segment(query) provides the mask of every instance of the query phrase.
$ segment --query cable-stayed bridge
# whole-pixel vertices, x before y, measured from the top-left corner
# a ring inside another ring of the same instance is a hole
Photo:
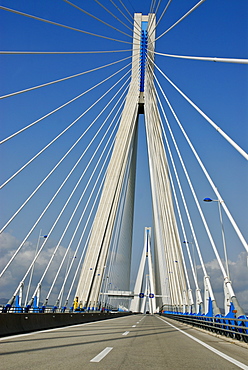
[[[245,165],[247,159],[244,122],[247,117],[243,79],[247,76],[247,60],[242,47],[235,46],[227,55],[211,50],[211,43],[218,43],[217,38],[206,33],[204,42],[195,34],[199,27],[205,32],[203,20],[213,12],[213,6],[201,1],[190,6],[181,3],[181,10],[171,2],[152,1],[146,9],[130,10],[130,6],[120,1],[108,4],[92,1],[87,4],[65,1],[56,3],[54,10],[49,4],[30,8],[26,2],[18,7],[9,3],[0,6],[5,22],[7,41],[3,41],[1,56],[5,70],[1,99],[4,121],[1,143],[4,161],[1,185],[3,208],[1,230],[2,267],[1,274],[3,313],[92,312],[115,310],[191,316],[241,318],[234,326],[247,325],[247,284],[246,201]],[[11,31],[15,24],[19,36],[13,39]],[[241,30],[236,30],[237,43]],[[181,56],[180,48],[187,50]]]

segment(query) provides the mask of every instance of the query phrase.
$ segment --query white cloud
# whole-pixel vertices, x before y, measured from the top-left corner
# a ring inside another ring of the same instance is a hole
[[[36,245],[27,241],[24,246],[8,269],[0,280],[0,288],[1,294],[0,298],[11,298],[11,297],[34,257]],[[242,252],[237,257],[237,261],[229,261],[229,266],[231,279],[234,291],[241,306],[248,314],[248,277],[247,256],[247,252]],[[219,268],[218,261],[215,259],[205,264],[206,268],[211,280],[212,287],[219,307],[223,307],[223,276]],[[1,271],[21,243],[13,235],[3,232],[0,236],[0,244],[1,256],[0,267]],[[54,250],[55,244],[48,240],[44,251],[37,260],[35,267],[35,271],[31,293],[33,292]],[[45,297],[65,252],[65,248],[61,246],[42,284],[42,302]],[[49,301],[50,304],[54,304],[63,281],[65,268],[60,276]],[[199,282],[202,289],[202,283],[203,279],[202,274],[201,267],[197,266]],[[25,283],[27,287],[28,280]]]
[[[0,288],[1,294],[0,298],[6,298],[10,299],[33,260],[35,253],[36,245],[30,242],[26,242],[0,280]],[[54,251],[55,245],[47,239],[46,245],[36,261],[30,294],[32,294],[38,283]],[[8,233],[2,233],[0,236],[0,249],[1,253],[0,272],[4,268],[21,243],[12,235]],[[60,246],[52,263],[46,275],[42,284],[42,290],[41,301],[44,300],[49,288],[58,269],[65,252],[65,247]],[[65,271],[65,267],[63,267],[61,271],[63,276],[60,276],[57,284],[56,284],[49,300],[49,304],[54,304],[61,287]],[[27,287],[29,279],[29,274],[25,282],[25,286]],[[26,293],[24,292],[24,298]]]
[[[247,252],[241,252],[237,257],[237,261],[228,261],[230,276],[231,281],[234,292],[242,308],[248,313],[248,275],[247,256]],[[210,277],[211,283],[215,296],[217,303],[219,307],[223,307],[224,298],[223,291],[223,275],[219,267],[218,261],[215,259],[205,264],[206,270]],[[201,267],[197,266],[199,274],[199,285],[202,277]]]

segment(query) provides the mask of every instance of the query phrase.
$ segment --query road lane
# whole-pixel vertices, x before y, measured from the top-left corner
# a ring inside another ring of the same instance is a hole
[[[177,330],[188,337],[189,338],[198,343],[212,352],[232,363],[236,365],[242,369],[244,364],[239,362],[239,361],[229,356],[223,352],[218,350],[212,346],[199,339],[195,336],[188,333],[183,330],[185,328],[181,328],[181,329],[177,327],[173,324],[169,322],[163,318],[158,318],[163,322],[164,322]]]
[[[197,369],[201,366],[201,370],[218,369],[236,369],[240,368],[186,336],[175,328],[176,327],[204,342],[219,351],[245,364],[244,369],[248,369],[248,362],[247,349],[201,332],[172,320],[150,315],[133,315],[119,318],[48,331],[10,338],[6,338],[0,342],[1,356],[1,367],[6,370],[19,369],[59,369],[67,369],[72,367],[79,369],[106,369],[111,370],[121,369],[125,370],[138,369]],[[101,359],[97,362],[91,362],[95,358]],[[175,327],[169,326],[171,322]]]

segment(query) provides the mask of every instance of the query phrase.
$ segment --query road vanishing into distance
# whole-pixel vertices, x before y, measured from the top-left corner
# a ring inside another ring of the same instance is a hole
[[[104,369],[112,370],[121,369],[125,370],[154,369],[158,370],[163,369],[222,369],[248,369],[248,347],[238,345],[208,334],[172,320],[156,315],[133,315],[79,325],[2,338],[0,340],[1,353],[0,366],[3,370],[18,369],[34,369],[38,370],[65,369]]]

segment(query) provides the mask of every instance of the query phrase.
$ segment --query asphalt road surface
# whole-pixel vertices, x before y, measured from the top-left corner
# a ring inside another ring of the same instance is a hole
[[[111,370],[121,369],[126,370],[153,369],[157,370],[164,369],[198,369],[202,370],[221,369],[248,369],[248,349],[189,327],[172,320],[155,315],[133,315],[91,323],[2,338],[0,342],[0,368],[5,370],[16,369],[21,370],[74,369],[79,370],[98,369]]]

